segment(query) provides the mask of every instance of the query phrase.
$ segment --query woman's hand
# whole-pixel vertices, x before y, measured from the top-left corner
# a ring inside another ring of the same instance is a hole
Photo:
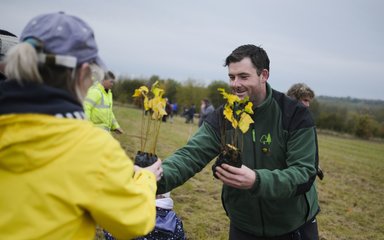
[[[140,170],[143,169],[149,170],[150,171],[155,174],[157,181],[159,181],[163,175],[163,170],[161,166],[162,162],[160,158],[158,158],[156,162],[149,166],[144,168],[142,168],[136,165],[134,165],[134,169],[135,173]]]

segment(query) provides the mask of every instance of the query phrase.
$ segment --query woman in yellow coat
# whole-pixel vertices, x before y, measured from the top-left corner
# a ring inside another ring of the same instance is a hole
[[[6,58],[5,74],[9,79],[0,83],[0,222],[0,239],[94,239],[96,224],[107,230],[120,239],[129,239],[146,234],[153,229],[155,222],[155,205],[156,183],[162,173],[161,160],[144,169],[133,165],[118,142],[108,133],[94,126],[84,119],[84,114],[81,103],[88,89],[92,85],[90,67],[104,66],[97,54],[97,47],[92,29],[79,18],[61,13],[39,15],[30,21],[21,34],[21,43],[10,50]]]

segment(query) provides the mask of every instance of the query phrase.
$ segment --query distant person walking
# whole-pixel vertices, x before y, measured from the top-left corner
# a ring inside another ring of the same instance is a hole
[[[207,117],[210,113],[214,112],[215,109],[208,99],[203,99],[201,102],[201,104],[199,118],[198,126],[200,127],[201,126],[203,122]]]
[[[177,116],[178,112],[178,106],[177,102],[173,102],[175,103],[172,103],[172,111],[174,116]]]
[[[187,110],[186,108],[185,114],[184,112],[186,120],[185,123],[192,123],[193,125],[194,121],[194,115],[196,111],[196,109],[195,104],[192,104]]]

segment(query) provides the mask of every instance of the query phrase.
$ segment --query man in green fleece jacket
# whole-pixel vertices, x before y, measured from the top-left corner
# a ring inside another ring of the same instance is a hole
[[[307,108],[283,94],[271,88],[267,81],[269,77],[269,59],[264,49],[253,45],[244,45],[235,49],[225,60],[225,64],[228,68],[229,83],[233,93],[241,99],[248,97],[253,104],[253,123],[248,131],[240,136],[243,143],[241,154],[242,164],[240,168],[235,167],[225,164],[215,167],[217,178],[223,182],[222,202],[230,221],[229,240],[246,239],[264,239],[283,240],[287,239],[318,240],[318,233],[316,216],[320,209],[318,203],[315,181],[318,164],[318,153],[316,133],[314,122]],[[223,117],[223,105],[208,116],[201,126],[186,145],[164,160],[163,165],[164,176],[158,183],[158,193],[167,192],[181,185],[200,171],[221,152],[223,135],[229,135],[233,129],[230,123]]]

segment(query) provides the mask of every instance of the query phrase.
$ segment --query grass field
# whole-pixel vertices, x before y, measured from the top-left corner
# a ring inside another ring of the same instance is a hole
[[[319,139],[320,164],[326,174],[323,181],[317,180],[321,212],[318,216],[320,239],[325,240],[349,240],[384,239],[384,174],[384,143],[337,136],[319,132]],[[188,240],[228,239],[228,220],[221,205],[220,195],[221,189],[221,182],[212,177],[210,165],[182,186],[172,191],[176,212],[183,221]],[[197,121],[193,124],[185,124],[183,118],[175,117],[173,123],[168,122],[161,124],[157,154],[160,158],[164,159],[178,148],[184,145],[197,129]],[[114,111],[119,123],[125,131],[125,135],[115,135],[130,157],[134,156],[140,145],[139,139],[141,118],[141,111],[125,106],[116,106]]]

